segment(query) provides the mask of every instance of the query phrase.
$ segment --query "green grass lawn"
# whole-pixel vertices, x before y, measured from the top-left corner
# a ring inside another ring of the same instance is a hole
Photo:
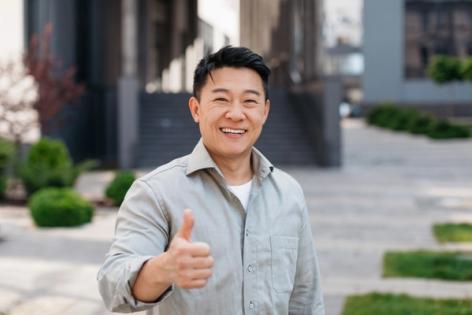
[[[436,238],[439,242],[472,242],[472,224],[464,223],[457,224],[453,223],[447,223],[445,224],[435,224],[433,228],[434,234]]]
[[[388,252],[384,256],[383,273],[384,277],[410,277],[429,278],[460,281],[472,281],[472,252],[438,252],[421,250],[423,251]]]
[[[375,293],[364,295],[349,296],[345,303],[342,315],[472,315],[472,300],[433,299],[425,298],[416,298],[405,295],[381,294]]]

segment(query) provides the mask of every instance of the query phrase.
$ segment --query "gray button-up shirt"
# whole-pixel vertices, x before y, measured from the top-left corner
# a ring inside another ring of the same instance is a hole
[[[139,179],[132,185],[119,211],[114,239],[105,262],[98,274],[99,289],[105,303],[110,310],[118,312],[132,312],[150,308],[159,304],[160,315],[171,314],[312,314],[321,315],[325,313],[320,285],[320,276],[305,199],[301,187],[293,178],[275,167],[256,149],[252,150],[251,162],[255,175],[246,212],[236,196],[229,190],[222,174],[200,140],[192,153],[160,167]],[[154,303],[144,303],[134,298],[131,289],[144,262],[151,258],[164,252],[181,225],[185,207],[192,209],[195,219],[192,240],[208,243],[215,261],[212,275],[203,289],[183,289],[173,286]]]

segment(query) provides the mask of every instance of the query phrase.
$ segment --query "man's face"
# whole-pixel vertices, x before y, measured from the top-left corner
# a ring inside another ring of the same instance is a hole
[[[199,101],[194,96],[189,100],[189,105],[193,118],[198,123],[204,144],[211,154],[221,158],[237,159],[245,157],[250,154],[252,147],[258,139],[269,112],[270,102],[265,100],[265,94],[262,80],[255,70],[247,68],[240,68],[224,67],[212,71],[201,91]]]

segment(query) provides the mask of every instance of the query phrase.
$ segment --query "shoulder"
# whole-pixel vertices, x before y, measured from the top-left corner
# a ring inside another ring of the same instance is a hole
[[[145,183],[149,185],[157,181],[169,179],[175,179],[181,176],[185,176],[185,173],[187,168],[189,155],[187,155],[182,157],[175,159],[165,164],[160,166],[148,173],[139,178],[137,180]]]
[[[279,184],[293,189],[302,192],[302,188],[298,181],[296,179],[286,172],[278,168],[274,168],[270,176]]]
[[[286,172],[278,168],[274,167],[273,171],[269,176],[271,183],[276,186],[278,191],[284,192],[284,196],[290,196],[300,201],[304,201],[304,193],[302,187],[296,179]]]
[[[146,200],[147,197],[157,202],[162,208],[163,204],[163,196],[167,194],[169,190],[173,190],[180,185],[186,176],[185,174],[187,167],[188,156],[184,156],[179,158],[175,159],[168,163],[164,164],[136,179],[128,191],[127,196],[125,200],[129,202],[131,200]]]

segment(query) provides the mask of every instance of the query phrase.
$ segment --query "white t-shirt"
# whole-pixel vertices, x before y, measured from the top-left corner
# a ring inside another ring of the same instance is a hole
[[[228,187],[239,199],[245,210],[247,209],[247,207],[249,199],[250,192],[252,185],[253,180],[251,179],[250,181],[246,183],[241,185],[233,186],[228,185]]]

